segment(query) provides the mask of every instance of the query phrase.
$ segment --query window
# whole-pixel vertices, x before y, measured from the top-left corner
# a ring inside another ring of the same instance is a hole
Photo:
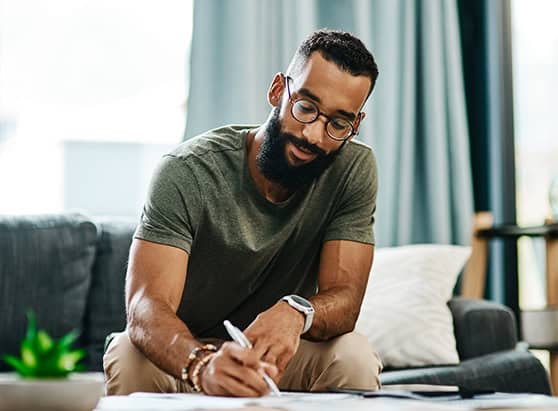
[[[93,168],[111,174],[130,167],[138,167],[128,175],[137,177],[134,181],[120,180],[119,184],[143,193],[153,164],[158,158],[151,153],[165,150],[181,140],[184,127],[187,78],[186,73],[192,26],[192,0],[169,0],[162,2],[123,0],[114,1],[56,0],[46,2],[39,0],[0,0],[0,213],[35,213],[55,211],[75,207],[67,178],[82,174],[88,179],[77,183],[88,188],[92,197],[110,196],[110,181],[96,181]],[[150,153],[148,163],[104,164],[105,153],[115,152],[116,146],[126,158],[139,158],[135,153]],[[76,205],[90,212],[88,201]],[[126,210],[139,206],[137,201]],[[102,211],[111,212],[111,207],[105,207]],[[80,157],[75,157],[76,147]]]
[[[518,224],[526,226],[542,224],[550,214],[548,192],[552,176],[558,175],[558,123],[555,105],[558,95],[558,26],[555,22],[555,17],[558,13],[558,3],[554,0],[512,0],[512,24],[514,92],[515,146],[516,159],[517,215]],[[544,240],[539,238],[521,238],[518,242],[519,284],[519,301],[521,309],[541,309],[546,303],[545,252]],[[548,368],[549,366],[548,351],[532,351]]]
[[[558,28],[554,19],[558,12],[558,3],[554,0],[539,0],[535,2],[527,0],[514,0],[512,4],[512,28],[513,50],[515,138],[518,221],[519,225],[541,225],[550,214],[548,192],[552,176],[558,175],[558,119],[556,115],[556,101],[558,97]],[[519,241],[520,305],[524,308],[539,308],[545,305],[545,253],[543,240],[524,238]]]

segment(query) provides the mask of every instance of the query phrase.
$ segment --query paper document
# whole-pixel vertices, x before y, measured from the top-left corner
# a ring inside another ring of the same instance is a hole
[[[496,410],[535,409],[558,409],[558,398],[533,394],[510,394],[498,393],[478,396],[473,399],[447,400],[428,400],[402,399],[385,397],[367,398],[350,394],[324,393],[295,393],[283,392],[281,397],[268,396],[257,398],[246,398],[220,397],[197,394],[167,394],[137,393],[127,396],[116,396],[102,397],[94,411],[172,411],[242,409],[253,410],[263,408],[267,410],[312,411],[331,411],[335,410],[368,411],[437,411]]]
[[[114,396],[102,398],[97,406],[95,411],[130,410],[167,410],[171,411],[186,410],[208,410],[231,409],[256,406],[272,408],[303,404],[308,405],[316,404],[322,406],[327,402],[358,398],[354,395],[338,393],[301,393],[283,392],[280,397],[270,395],[256,398],[238,397],[222,397],[197,394],[166,394],[144,393],[135,393],[128,396]]]

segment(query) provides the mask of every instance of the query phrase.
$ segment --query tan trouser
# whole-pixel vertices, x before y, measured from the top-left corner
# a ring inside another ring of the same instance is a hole
[[[382,367],[380,360],[364,336],[351,332],[325,342],[311,342],[302,340],[296,353],[288,365],[278,387],[284,390],[325,391],[330,387],[370,389],[378,389],[380,384],[378,376]],[[123,395],[138,391],[147,392],[191,392],[191,386],[161,370],[146,358],[131,342],[126,332],[115,337],[109,346],[103,358],[106,381],[107,395]]]

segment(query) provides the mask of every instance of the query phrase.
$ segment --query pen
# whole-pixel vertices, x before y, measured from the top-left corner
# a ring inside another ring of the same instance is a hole
[[[227,320],[225,320],[224,325],[228,333],[232,339],[242,347],[251,349],[252,345],[243,332]],[[279,396],[281,395],[280,391],[272,379],[264,372],[263,377],[265,381],[268,385],[274,395]]]

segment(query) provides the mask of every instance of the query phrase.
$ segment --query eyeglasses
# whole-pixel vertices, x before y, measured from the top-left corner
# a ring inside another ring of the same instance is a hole
[[[339,117],[332,117],[320,111],[318,107],[314,102],[304,98],[300,98],[295,100],[292,99],[289,84],[289,80],[293,79],[285,74],[284,76],[288,93],[289,100],[291,103],[291,113],[294,118],[301,123],[307,124],[312,123],[317,120],[320,115],[324,116],[327,120],[326,125],[326,131],[328,136],[332,139],[338,141],[344,141],[355,134],[353,124],[347,119]]]

